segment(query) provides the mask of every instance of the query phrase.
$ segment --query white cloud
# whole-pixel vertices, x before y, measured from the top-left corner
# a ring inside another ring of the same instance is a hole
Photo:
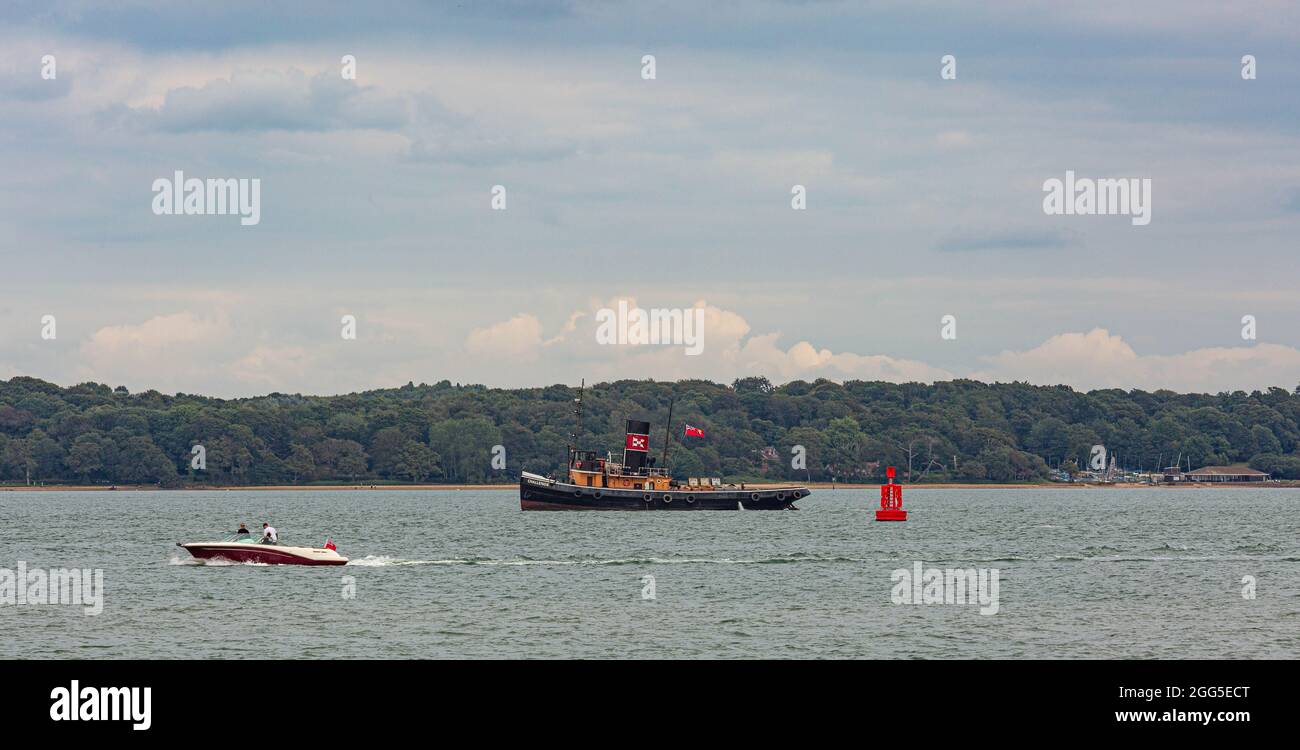
[[[467,338],[465,346],[468,353],[475,356],[497,359],[506,358],[525,361],[532,361],[537,359],[545,342],[542,337],[542,325],[539,319],[533,315],[519,314],[508,320],[497,323],[487,327],[474,329]]]
[[[881,380],[895,382],[929,382],[953,378],[950,372],[919,361],[897,358],[885,355],[862,355],[849,352],[835,353],[825,348],[818,349],[807,341],[800,341],[783,352],[776,344],[779,334],[771,333],[753,337],[746,341],[738,356],[734,371],[736,377],[748,374],[762,374],[777,382],[799,379],[809,380],[821,377],[836,380]]]
[[[1237,347],[1207,347],[1172,355],[1139,355],[1124,339],[1101,328],[1052,336],[1036,347],[984,357],[985,365],[972,371],[951,370],[919,360],[879,354],[833,351],[803,339],[783,348],[779,331],[755,333],[742,315],[699,301],[694,305],[705,310],[705,349],[699,357],[686,356],[684,346],[600,346],[595,343],[595,320],[591,315],[575,316],[556,337],[546,340],[540,319],[526,313],[471,333],[466,346],[471,353],[495,353],[532,364],[527,373],[496,373],[488,382],[504,385],[528,385],[577,371],[599,379],[638,378],[674,379],[698,376],[726,383],[740,376],[763,375],[776,382],[822,378],[840,381],[854,379],[899,382],[934,382],[964,376],[986,381],[1023,381],[1043,385],[1065,384],[1078,388],[1168,389],[1185,392],[1246,391],[1300,382],[1300,349],[1268,343]],[[618,299],[592,305],[617,307]]]
[[[201,318],[188,311],[152,317],[139,324],[108,325],[100,328],[80,345],[80,378],[108,383],[149,384],[143,387],[180,391],[189,390],[194,382],[204,380],[205,370],[211,367],[210,354],[225,345],[231,334],[230,322],[223,316]]]
[[[971,374],[979,380],[1022,380],[1037,384],[1067,384],[1081,389],[1112,388],[1153,390],[1163,388],[1183,392],[1215,392],[1231,390],[1257,390],[1271,385],[1288,386],[1300,382],[1300,350],[1287,346],[1266,343],[1236,347],[1208,347],[1170,355],[1140,355],[1119,336],[1098,327],[1086,333],[1067,333],[1054,336],[1035,348],[1020,352],[1006,351],[988,358],[989,366]]]
[[[721,382],[761,374],[776,382],[817,378],[931,382],[955,377],[1068,385],[1082,389],[1115,387],[1207,392],[1293,387],[1300,381],[1300,351],[1283,341],[1288,298],[1251,306],[1270,341],[1240,342],[1238,321],[1200,308],[1239,305],[1235,294],[1209,289],[1194,301],[1174,299],[1161,310],[1196,330],[1194,335],[1151,337],[1142,328],[1120,335],[1096,326],[1095,291],[1125,294],[1105,314],[1122,321],[1128,306],[1148,305],[1171,296],[1162,284],[1132,283],[1047,281],[1026,291],[1010,280],[1001,286],[903,278],[870,295],[870,305],[891,310],[890,323],[867,330],[839,312],[855,285],[825,287],[812,297],[789,285],[738,286],[712,292],[701,286],[667,292],[652,284],[622,296],[632,307],[697,307],[704,312],[703,352],[688,357],[685,345],[609,346],[596,343],[596,309],[617,307],[619,296],[574,304],[584,291],[581,285],[497,294],[476,286],[415,291],[358,287],[307,291],[252,285],[233,293],[206,287],[161,291],[144,287],[85,291],[72,303],[45,308],[47,290],[17,292],[0,311],[0,378],[24,374],[68,385],[87,380],[144,389],[235,397],[274,391],[331,394],[444,379],[506,387],[630,378],[705,378]],[[920,288],[931,288],[956,311],[986,305],[963,319],[961,342],[941,342],[927,306],[912,297]],[[41,341],[38,315],[48,311],[59,315],[59,340]],[[358,315],[358,340],[339,339],[341,314]]]
[[[222,338],[228,333],[228,326],[222,319],[202,319],[187,311],[173,314],[154,317],[135,325],[128,324],[105,326],[96,331],[82,347],[83,354],[92,362],[113,363],[125,360],[151,357],[176,348]]]
[[[592,302],[590,310],[574,312],[558,335],[546,340],[540,319],[525,313],[487,327],[473,330],[466,341],[466,350],[473,355],[508,358],[537,364],[526,373],[506,373],[513,385],[534,384],[548,372],[563,373],[575,365],[596,378],[707,378],[724,382],[748,375],[762,375],[779,382],[797,379],[860,379],[927,382],[954,377],[950,372],[921,362],[882,355],[863,355],[820,348],[801,340],[784,350],[777,344],[781,334],[773,332],[751,335],[752,328],[741,314],[699,300],[690,308],[703,310],[703,350],[698,356],[686,355],[686,345],[598,345],[594,312],[601,307],[617,309],[621,298]],[[636,299],[624,297],[630,310],[639,306]]]
[[[408,122],[408,104],[400,98],[382,95],[375,86],[362,86],[342,79],[337,72],[323,72],[311,77],[295,67],[287,70],[265,69],[242,69],[233,71],[228,78],[216,78],[198,86],[184,86],[168,90],[160,107],[136,109],[136,114],[146,123],[161,130],[176,132],[223,130],[234,131],[285,130],[292,131],[317,131],[341,128],[399,128]]]
[[[320,371],[318,359],[310,350],[301,346],[275,347],[260,345],[232,363],[229,368],[230,377],[257,388],[265,388],[267,392],[299,392],[303,383]]]

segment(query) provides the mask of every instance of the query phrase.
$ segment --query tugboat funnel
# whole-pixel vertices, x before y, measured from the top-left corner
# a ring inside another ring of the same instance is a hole
[[[623,464],[625,469],[634,473],[639,473],[646,464],[649,447],[649,435],[650,423],[643,421],[627,420],[626,425],[625,447]]]

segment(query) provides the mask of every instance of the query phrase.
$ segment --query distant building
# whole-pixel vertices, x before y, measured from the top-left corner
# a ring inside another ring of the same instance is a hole
[[[1241,482],[1264,481],[1270,478],[1270,474],[1245,467],[1223,466],[1208,466],[1184,474],[1183,478],[1187,481],[1200,482]]]

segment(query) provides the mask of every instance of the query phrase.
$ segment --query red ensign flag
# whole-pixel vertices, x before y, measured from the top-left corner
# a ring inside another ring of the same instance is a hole
[[[687,424],[685,427],[685,436],[705,437],[704,430]]]

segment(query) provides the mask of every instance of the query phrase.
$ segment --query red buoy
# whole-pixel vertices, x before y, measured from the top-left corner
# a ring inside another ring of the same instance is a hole
[[[880,487],[880,509],[876,511],[876,521],[905,521],[907,517],[907,511],[902,509],[902,490],[901,485],[894,483],[895,468],[891,466],[887,468],[888,483]]]

